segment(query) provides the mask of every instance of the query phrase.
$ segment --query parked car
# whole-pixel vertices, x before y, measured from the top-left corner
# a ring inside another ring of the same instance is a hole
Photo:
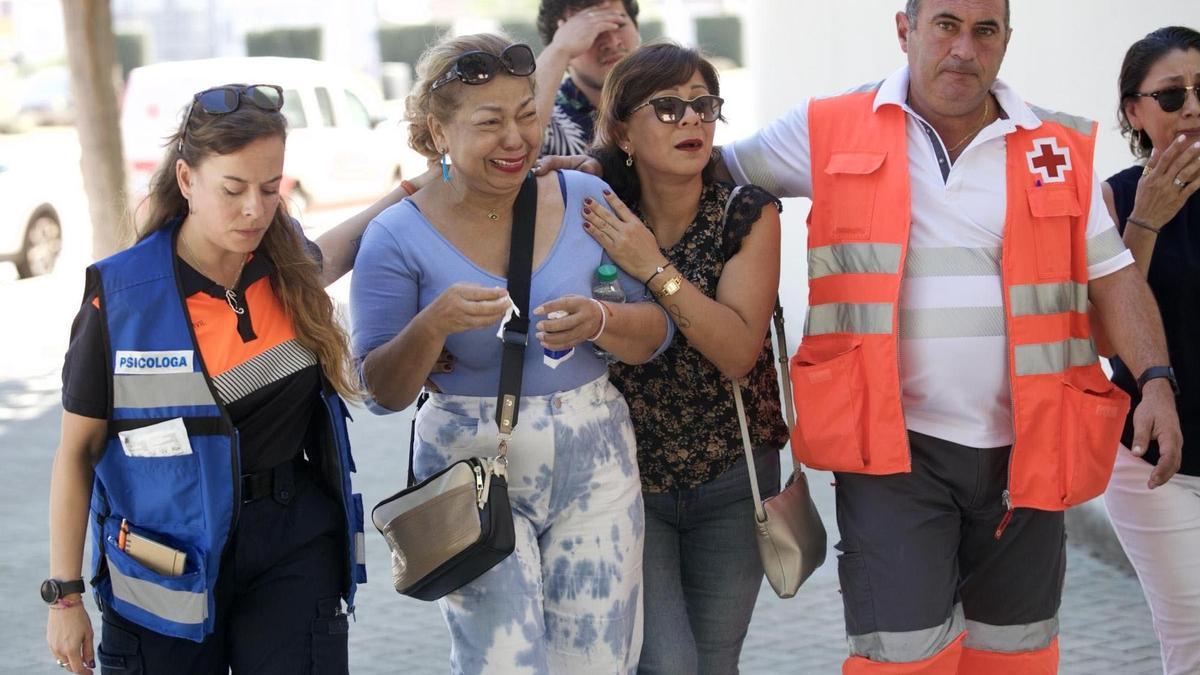
[[[403,124],[385,119],[378,86],[361,74],[330,63],[306,59],[266,57],[246,57],[157,63],[134,69],[130,74],[122,101],[121,126],[133,204],[139,203],[147,195],[150,178],[164,155],[165,140],[176,130],[196,92],[214,86],[236,82],[277,84],[284,89],[284,113],[290,123],[282,190],[296,213],[311,206],[343,204],[372,200],[385,193],[403,176],[424,170],[425,160],[407,147],[407,129]]]
[[[45,126],[68,126],[74,124],[75,118],[72,93],[70,86],[70,72],[67,66],[52,66],[32,73],[25,81],[18,114],[31,124]]]
[[[25,278],[49,273],[53,270],[62,248],[62,229],[59,214],[47,192],[53,183],[37,173],[28,172],[0,163],[0,204],[5,205],[0,211],[0,261],[15,262],[20,278]]]

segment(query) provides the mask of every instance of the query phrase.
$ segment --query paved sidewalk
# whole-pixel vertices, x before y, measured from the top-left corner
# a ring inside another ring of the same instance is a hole
[[[8,601],[0,616],[0,673],[59,673],[44,645],[45,610],[35,591],[47,568],[47,498],[51,459],[59,436],[58,372],[50,371],[35,377],[0,377],[0,451],[4,468],[0,476],[0,512],[4,520],[4,545],[0,549],[0,596]],[[1065,601],[1061,615],[1063,675],[1151,675],[1162,671],[1147,609],[1135,579],[1123,571],[1092,558],[1073,545],[1070,552]],[[845,646],[835,561],[832,554],[796,598],[781,601],[764,585],[741,661],[743,672],[753,674],[791,673],[825,675],[839,672]],[[381,537],[368,531],[369,584],[361,587],[356,620],[350,632],[352,673],[447,673],[448,636],[436,606],[399,596],[390,587],[387,550]],[[408,415],[402,414],[381,418],[357,409],[351,429],[359,471],[354,481],[369,507],[401,486],[407,453]],[[829,475],[817,473],[810,479],[830,533],[830,543],[836,542]]]

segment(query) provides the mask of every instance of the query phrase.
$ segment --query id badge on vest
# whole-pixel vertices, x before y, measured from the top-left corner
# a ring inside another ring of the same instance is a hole
[[[118,436],[125,454],[130,457],[156,458],[189,455],[193,453],[182,418],[175,418],[160,423],[133,430],[120,432]]]

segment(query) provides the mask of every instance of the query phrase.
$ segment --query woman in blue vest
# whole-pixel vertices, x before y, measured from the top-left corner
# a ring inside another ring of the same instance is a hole
[[[1138,163],[1108,178],[1103,185],[1105,201],[1141,273],[1145,275],[1161,312],[1174,373],[1182,393],[1175,401],[1185,442],[1181,453],[1160,455],[1158,444],[1133,438],[1132,421],[1145,379],[1118,358],[1112,359],[1113,381],[1132,396],[1135,407],[1130,412],[1105,500],[1114,528],[1139,577],[1153,617],[1153,627],[1160,641],[1164,675],[1200,672],[1200,471],[1200,348],[1200,317],[1196,314],[1200,299],[1200,178],[1200,31],[1177,26],[1158,29],[1133,44],[1127,51],[1118,80],[1120,98],[1119,121]]]
[[[286,132],[281,89],[271,85],[231,85],[198,92],[152,184],[149,219],[137,245],[89,267],[84,303],[75,321],[64,370],[62,435],[52,474],[50,578],[43,584],[42,597],[50,606],[46,638],[61,667],[88,673],[98,659],[103,672],[240,673],[347,672],[347,611],[352,611],[356,583],[364,581],[361,497],[350,492],[351,459],[341,398],[358,396],[346,340],[322,285],[348,266],[348,241],[329,248],[336,260],[323,277],[320,256],[287,215],[279,196]],[[89,575],[103,618],[100,645],[93,659],[91,623],[81,604],[83,542],[89,524],[95,548]]]

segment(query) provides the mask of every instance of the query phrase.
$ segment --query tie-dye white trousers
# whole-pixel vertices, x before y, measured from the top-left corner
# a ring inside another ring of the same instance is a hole
[[[509,447],[508,490],[516,533],[516,552],[470,584],[438,601],[452,637],[451,668],[453,673],[604,673],[634,673],[642,642],[642,568],[644,516],[633,431],[624,397],[603,377],[573,390],[546,396],[522,396],[516,430]],[[433,394],[417,415],[414,471],[419,481],[455,461],[472,456],[493,456],[496,450],[495,398]]]

